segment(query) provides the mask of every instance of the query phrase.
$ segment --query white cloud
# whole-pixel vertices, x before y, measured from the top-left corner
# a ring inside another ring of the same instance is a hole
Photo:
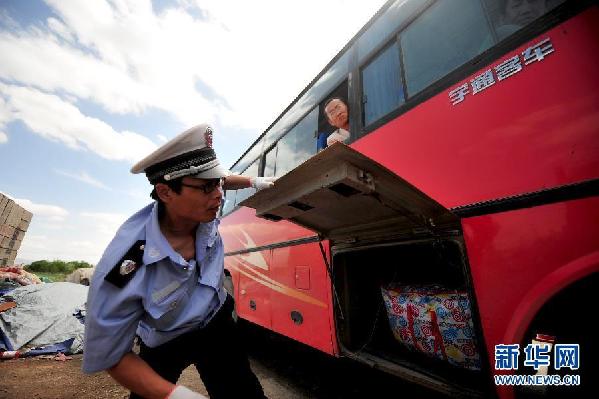
[[[268,125],[367,20],[383,2],[348,1],[344,0],[289,2],[271,0],[226,2],[215,0],[200,1],[184,0],[156,15],[149,0],[77,2],[45,0],[60,18],[48,18],[46,29],[34,28],[16,33],[0,32],[0,53],[12,55],[0,63],[0,77],[48,91],[58,91],[101,104],[108,111],[118,113],[140,113],[150,108],[164,110],[187,127],[201,121],[214,122],[218,120],[222,125],[253,129],[253,135]]]
[[[120,226],[129,216],[123,213],[118,213],[83,211],[70,211],[60,206],[44,203],[35,202],[31,200],[22,198],[16,198],[8,193],[2,192],[24,208],[33,213],[33,217],[18,253],[19,259],[26,259],[31,261],[45,259],[84,260],[93,264],[97,262]]]
[[[47,94],[35,89],[0,83],[0,92],[6,98],[0,105],[0,114],[8,113],[9,120],[20,120],[24,123],[34,132],[46,138],[64,143],[69,147],[76,150],[89,150],[107,159],[137,161],[155,149],[156,145],[144,136],[136,133],[127,131],[119,132],[114,131],[111,126],[101,120],[83,115],[75,105],[63,100],[57,95]]]
[[[157,137],[162,143],[164,143],[168,141],[167,137],[163,136],[165,135],[158,134]]]
[[[250,137],[232,137],[232,132],[245,132],[255,138],[275,118],[360,28],[384,1],[340,0],[289,2],[269,0],[244,1],[192,0],[171,0],[171,6],[156,13],[150,0],[97,0],[93,2],[54,0],[44,0],[53,11],[53,16],[24,28],[4,10],[0,8],[0,54],[5,55],[0,63],[0,142],[9,135],[12,142],[15,134],[11,129],[14,122],[22,123],[34,133],[78,151],[93,153],[109,160],[137,161],[156,148],[156,144],[141,134],[113,128],[107,121],[109,117],[94,115],[80,108],[83,104],[100,105],[107,113],[125,115],[119,121],[127,123],[127,117],[153,111],[174,119],[185,128],[200,122],[217,123],[226,129],[217,136],[224,141],[248,142]],[[27,259],[81,259],[95,263],[125,217],[118,214],[71,211],[55,205],[39,203],[22,199],[21,204],[35,214],[18,256]],[[67,176],[97,187],[106,187],[100,180],[82,172],[66,172]],[[159,125],[147,135],[162,142],[172,134]],[[132,189],[123,196],[149,200],[148,193]],[[57,165],[64,172],[69,167]]]
[[[127,215],[117,213],[95,212],[81,212],[80,216],[86,220],[86,223],[89,223],[90,227],[94,229],[101,234],[105,236],[106,240],[104,247],[108,244],[109,240],[113,237],[120,225],[127,219]]]
[[[17,29],[20,27],[19,23],[12,18],[6,9],[0,9],[0,25],[4,25],[9,28],[13,29]]]
[[[49,225],[39,218],[34,216],[30,227],[24,237],[22,245],[18,253],[19,258],[31,260],[50,259],[75,260],[84,260],[93,264],[97,262],[118,228],[126,219],[126,215],[115,213],[106,213],[88,212],[70,213],[63,209],[61,224],[62,228],[55,228],[59,225]],[[47,212],[51,208],[45,208]]]
[[[74,36],[68,27],[61,21],[52,17],[47,19],[47,24],[50,29],[60,37],[65,40],[72,43],[75,42]]]
[[[96,179],[90,176],[87,172],[83,171],[76,173],[59,170],[55,170],[55,172],[61,175],[77,180],[95,187],[107,190],[111,189],[103,183]]]
[[[8,137],[7,134],[1,131],[0,132],[0,144],[6,143],[8,141]]]
[[[0,127],[2,127],[8,123],[11,119],[12,118],[11,114],[8,109],[6,102],[2,96],[2,92],[0,90]]]
[[[79,240],[65,239],[63,235],[49,234],[31,234],[27,233],[18,252],[18,257],[32,261],[45,259],[50,260],[58,259],[67,261],[72,260],[83,260],[88,262],[94,264],[98,261],[105,247],[99,247],[99,243],[95,241],[93,236],[88,237],[88,240]]]
[[[37,203],[27,199],[12,198],[15,202],[33,214],[33,218],[39,218],[46,219],[53,222],[62,222],[70,214],[67,210],[59,206],[49,204]]]

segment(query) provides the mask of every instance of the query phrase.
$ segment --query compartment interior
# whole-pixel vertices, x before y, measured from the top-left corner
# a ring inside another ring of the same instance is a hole
[[[487,383],[481,371],[474,371],[461,368],[422,353],[415,352],[403,346],[393,335],[380,288],[394,282],[403,285],[428,285],[433,284],[452,290],[458,289],[468,291],[468,281],[461,241],[454,239],[444,239],[424,240],[375,246],[369,248],[348,250],[334,252],[333,267],[335,287],[340,306],[336,308],[337,329],[342,349],[355,358],[366,357],[370,360],[378,358],[438,378],[450,375],[450,382],[478,391],[482,390]],[[486,353],[482,352],[481,337],[477,334],[477,345],[484,369],[486,361]]]

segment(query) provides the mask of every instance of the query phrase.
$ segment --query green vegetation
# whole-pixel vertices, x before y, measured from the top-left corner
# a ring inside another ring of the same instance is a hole
[[[25,267],[25,270],[38,274],[43,272],[51,274],[69,274],[76,269],[81,268],[86,268],[93,267],[92,265],[86,262],[82,261],[69,261],[55,260],[51,261],[43,260],[33,262]]]
[[[25,267],[26,270],[37,275],[41,280],[45,278],[53,282],[65,281],[66,276],[79,268],[89,268],[94,266],[84,261],[69,261],[55,260],[51,261],[45,260],[41,260],[33,262]]]

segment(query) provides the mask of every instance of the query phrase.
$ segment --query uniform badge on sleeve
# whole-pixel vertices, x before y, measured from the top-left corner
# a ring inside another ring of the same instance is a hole
[[[139,240],[130,248],[124,256],[120,259],[106,276],[105,280],[122,289],[133,277],[135,273],[142,264],[142,260],[145,246],[145,240]]]
[[[133,260],[129,260],[127,259],[122,262],[120,266],[120,270],[119,270],[121,275],[126,275],[132,272],[137,268],[137,264]]]

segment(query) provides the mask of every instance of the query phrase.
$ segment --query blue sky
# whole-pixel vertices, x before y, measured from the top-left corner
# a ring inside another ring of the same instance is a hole
[[[334,0],[293,2],[289,1],[150,0],[0,0],[0,190],[35,214],[18,255],[20,260],[55,259],[97,261],[119,225],[131,214],[149,202],[150,187],[144,176],[129,174],[130,166],[167,140],[195,124],[206,122],[213,124],[215,150],[223,163],[229,167],[257,137],[380,7],[385,1]]]

